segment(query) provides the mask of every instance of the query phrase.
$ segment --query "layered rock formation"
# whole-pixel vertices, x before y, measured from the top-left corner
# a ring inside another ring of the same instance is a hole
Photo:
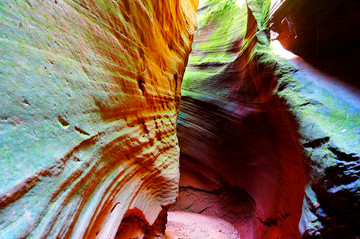
[[[268,24],[270,8],[270,1],[230,1],[200,1],[197,27],[192,51],[186,71],[183,84],[181,109],[178,122],[178,132],[181,151],[181,164],[180,197],[174,209],[221,217],[233,224],[240,234],[241,238],[299,238],[298,224],[301,214],[306,176],[303,156],[296,124],[283,101],[273,93],[276,86],[278,64],[270,50]]]
[[[112,1],[108,0],[63,0],[43,1],[28,0],[24,1],[1,1],[0,6],[0,90],[0,183],[0,238],[146,238],[163,237],[166,213],[177,197],[179,177],[178,163],[179,151],[175,129],[180,100],[180,88],[195,28],[196,0],[159,1],[155,0]],[[359,4],[349,0],[338,1],[284,0],[202,0],[199,5],[196,35],[182,87],[182,100],[177,127],[181,152],[180,196],[173,209],[220,217],[233,224],[243,239],[300,238],[337,238],[352,239],[360,237],[359,179],[360,175],[360,99],[357,62],[353,60],[359,53]],[[285,51],[277,42],[270,43],[270,27],[272,31],[271,37],[302,58]]]
[[[244,238],[342,238],[354,239],[359,237],[359,171],[360,153],[359,148],[360,96],[357,78],[359,69],[354,60],[358,53],[359,32],[353,29],[358,29],[359,4],[351,1],[273,1],[270,9],[270,1],[230,1],[201,1],[198,13],[198,26],[183,85],[183,99],[178,125],[179,138],[182,155],[181,162],[180,198],[174,209],[222,217],[233,224]],[[284,50],[276,41],[269,45],[270,27],[274,31],[270,36],[304,59]]]
[[[360,222],[360,209],[359,205],[360,199],[360,153],[358,144],[360,140],[360,109],[359,105],[360,99],[360,92],[353,91],[335,79],[328,76],[299,59],[295,58],[290,62],[299,70],[291,73],[292,77],[284,76],[281,80],[282,89],[279,93],[288,103],[292,112],[296,115],[300,127],[301,141],[309,159],[312,169],[310,182],[306,189],[302,219],[300,225],[300,230],[304,238],[344,238],[353,239],[360,235],[358,226]]]
[[[312,169],[311,180],[307,188],[300,228],[303,238],[347,238],[352,239],[360,237],[359,225],[360,221],[360,118],[359,68],[356,60],[360,52],[358,44],[360,40],[359,24],[360,4],[355,1],[285,1],[275,13],[273,21],[273,30],[277,32],[277,38],[285,47],[303,58],[298,57],[293,55],[289,61],[294,70],[288,72],[281,78],[279,95],[286,100],[291,110],[296,116],[300,127],[301,141],[309,157]]]
[[[0,2],[0,56],[0,103],[0,172],[0,238],[115,238],[142,237],[145,233],[150,238],[163,232],[167,207],[176,201],[179,175],[178,166],[179,152],[175,130],[180,94],[180,87],[195,28],[196,0],[157,1],[129,0],[118,1],[102,0],[9,1]]]

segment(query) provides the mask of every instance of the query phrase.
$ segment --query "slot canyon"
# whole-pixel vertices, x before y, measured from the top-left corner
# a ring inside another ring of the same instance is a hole
[[[34,238],[165,239],[360,239],[360,88],[358,59],[360,55],[360,2],[355,0],[50,0],[0,0],[0,239]]]

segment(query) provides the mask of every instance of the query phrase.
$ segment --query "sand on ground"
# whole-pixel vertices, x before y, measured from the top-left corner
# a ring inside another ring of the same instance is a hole
[[[236,229],[228,222],[220,218],[209,216],[186,212],[178,211],[173,212],[169,211],[168,214],[168,221],[166,225],[166,229],[165,238],[168,239],[241,239]]]

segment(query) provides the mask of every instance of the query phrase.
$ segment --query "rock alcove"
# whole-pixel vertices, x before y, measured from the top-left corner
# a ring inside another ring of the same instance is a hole
[[[356,239],[360,237],[359,179],[360,161],[360,99],[357,60],[359,54],[360,4],[351,0],[333,1],[317,0],[174,0],[170,1],[148,0],[45,0],[4,0],[0,5],[0,238],[218,238],[272,239],[311,238],[333,238]]]

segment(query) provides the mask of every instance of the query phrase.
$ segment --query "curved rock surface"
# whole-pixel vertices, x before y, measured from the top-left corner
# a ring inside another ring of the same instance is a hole
[[[241,238],[251,239],[298,238],[359,238],[360,118],[359,68],[356,60],[358,55],[360,3],[350,0],[335,1],[287,0],[200,0],[195,38],[186,73],[183,77],[195,29],[196,0],[159,1],[155,0],[81,0],[15,1],[6,0],[0,2],[0,161],[0,238],[163,238],[168,208],[176,201],[179,179],[179,148],[175,130],[180,101],[180,86],[183,95],[177,127],[181,152],[180,196],[173,209],[204,214],[191,216],[195,221],[205,215],[219,217],[231,223],[238,231]],[[185,226],[199,237],[211,236],[220,237],[225,233],[211,229],[201,230],[194,224]],[[269,42],[270,38],[279,40],[284,46],[302,58],[284,50],[277,41]],[[174,225],[183,225],[177,220]]]
[[[180,197],[173,210],[182,210],[220,217],[230,222],[239,231],[241,238],[270,238],[299,238],[298,224],[300,220],[306,177],[303,154],[300,146],[296,123],[282,100],[274,94],[278,76],[276,70],[278,66],[270,49],[268,26],[270,10],[270,1],[230,1],[200,1],[197,26],[192,51],[184,77],[181,106],[178,122],[178,133],[181,152],[181,162]]]
[[[360,32],[354,29],[359,29],[360,3],[356,1],[284,1],[277,11],[274,16],[272,29],[277,32],[277,37],[283,46],[298,55],[288,54],[289,61],[293,70],[288,72],[281,78],[279,94],[287,103],[299,122],[299,131],[301,135],[301,142],[309,159],[312,170],[310,183],[306,189],[306,194],[300,228],[303,238],[341,238],[352,239],[360,237],[360,174],[360,92],[358,58],[360,51],[358,44],[360,40]]]
[[[0,82],[0,160],[0,238],[114,238],[117,232],[119,237],[136,232],[141,238],[146,230],[148,238],[163,233],[167,207],[176,201],[179,176],[178,165],[179,151],[175,129],[180,95],[180,87],[195,28],[196,0],[157,1],[133,0],[112,1],[108,0],[65,0],[39,1],[35,0],[17,1],[8,0],[0,2]],[[130,220],[134,227],[126,227]]]
[[[360,153],[357,145],[360,141],[359,129],[360,109],[358,102],[360,102],[360,91],[339,82],[337,78],[330,77],[312,66],[296,55],[292,55],[289,61],[293,68],[288,74],[284,74],[280,81],[279,95],[286,100],[291,110],[297,118],[299,123],[299,131],[301,135],[301,141],[307,155],[312,170],[309,184],[306,189],[306,195],[304,199],[303,213],[300,225],[300,230],[303,238],[355,238],[360,235],[358,227],[359,223],[359,201]],[[283,48],[281,52],[287,52]]]
[[[179,138],[181,150],[181,164],[180,197],[174,209],[194,212],[221,217],[232,223],[244,238],[344,238],[354,239],[359,237],[359,165],[360,159],[359,144],[360,100],[357,59],[359,48],[359,22],[360,4],[353,1],[220,1],[200,1],[198,24],[193,48],[184,78],[183,97],[178,125]],[[268,44],[270,24],[272,30],[271,37],[278,40],[287,48],[303,58],[286,51],[278,43]]]

